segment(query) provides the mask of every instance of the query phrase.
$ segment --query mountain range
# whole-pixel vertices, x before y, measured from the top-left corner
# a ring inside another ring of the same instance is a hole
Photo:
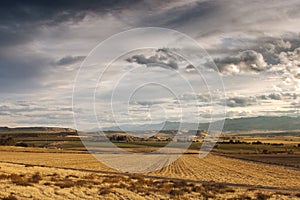
[[[223,131],[227,132],[228,131],[232,132],[233,131],[251,131],[255,130],[266,131],[283,131],[300,130],[300,117],[278,116],[279,117],[269,116],[259,116],[257,117],[252,117],[240,118],[228,119],[230,118],[225,119],[224,124]],[[166,121],[165,123],[136,125],[128,124],[117,127],[116,126],[112,127],[105,128],[102,130],[122,130],[120,129],[127,130],[177,130],[181,127],[180,129],[195,129],[197,126],[197,124],[193,123],[185,123]],[[203,130],[207,130],[210,124],[211,123],[199,123],[198,126],[198,129]],[[217,122],[212,122],[213,124]]]

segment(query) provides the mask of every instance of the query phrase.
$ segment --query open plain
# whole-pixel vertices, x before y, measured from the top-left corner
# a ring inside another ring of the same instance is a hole
[[[0,147],[0,195],[2,199],[96,199],[201,199],[298,199],[300,195],[300,169],[252,161],[229,157],[214,152],[201,160],[195,152],[182,155],[179,159],[167,167],[150,173],[138,174],[123,173],[112,169],[102,164],[91,155],[86,152],[63,150],[51,150],[39,148],[7,147]]]

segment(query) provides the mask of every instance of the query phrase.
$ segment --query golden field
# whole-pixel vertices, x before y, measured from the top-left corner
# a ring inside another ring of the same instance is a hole
[[[119,172],[99,163],[90,153],[61,150],[52,150],[33,148],[11,147],[0,147],[0,195],[2,199],[300,199],[300,170],[282,166],[260,163],[210,154],[202,160],[195,154],[185,154],[176,161],[167,167],[154,172],[143,174],[132,174]]]

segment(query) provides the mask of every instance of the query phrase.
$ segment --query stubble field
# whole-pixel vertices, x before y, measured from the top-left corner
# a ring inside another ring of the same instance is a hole
[[[185,154],[176,161],[167,167],[154,172],[143,174],[132,174],[120,172],[113,170],[97,161],[92,155],[85,153],[62,151],[51,151],[43,149],[39,151],[35,149],[13,147],[10,149],[1,149],[0,158],[0,196],[4,199],[93,199],[205,199],[299,199],[300,183],[300,170],[287,167],[254,162],[220,156],[220,155],[209,154],[206,158],[200,159],[197,154]]]

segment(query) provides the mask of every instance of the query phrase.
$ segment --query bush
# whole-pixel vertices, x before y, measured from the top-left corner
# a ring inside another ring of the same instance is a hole
[[[76,186],[75,185],[75,183],[73,181],[65,179],[66,180],[64,180],[61,182],[55,183],[54,185],[59,187],[62,188],[68,188]]]
[[[264,144],[260,141],[255,141],[257,142],[252,142],[252,144],[256,144],[259,145]]]
[[[107,188],[103,188],[99,190],[98,195],[101,195],[99,196],[110,194],[112,192],[111,189]]]
[[[296,193],[295,196],[300,198],[300,193]]]
[[[10,178],[12,182],[13,183],[17,185],[24,186],[32,186],[32,184],[30,184],[26,178],[21,176],[17,174],[12,174],[11,173]]]
[[[8,196],[1,199],[3,200],[17,200],[17,198],[12,195],[10,195]]]
[[[184,191],[180,189],[173,189],[168,193],[172,196],[180,196],[184,194]]]
[[[21,142],[17,143],[16,142],[15,146],[24,147],[28,147],[29,145],[25,143]]]
[[[263,149],[262,153],[265,154],[269,154],[270,153],[267,149]]]
[[[8,179],[10,177],[8,175],[4,174],[0,174],[0,180],[3,179]]]
[[[85,180],[78,180],[75,182],[75,186],[80,187],[87,185],[89,183]]]
[[[259,200],[266,200],[270,198],[270,195],[261,193],[257,193],[256,195],[256,199]]]
[[[14,138],[9,136],[10,137],[6,136],[2,136],[0,139],[0,145],[5,146],[13,146],[17,143],[16,142]]]
[[[42,180],[42,178],[38,172],[34,174],[35,175],[32,175],[31,179],[30,177],[28,181],[32,183],[39,183],[40,180]]]
[[[251,200],[253,199],[249,196],[245,194],[242,194],[237,197],[230,198],[229,200]]]

